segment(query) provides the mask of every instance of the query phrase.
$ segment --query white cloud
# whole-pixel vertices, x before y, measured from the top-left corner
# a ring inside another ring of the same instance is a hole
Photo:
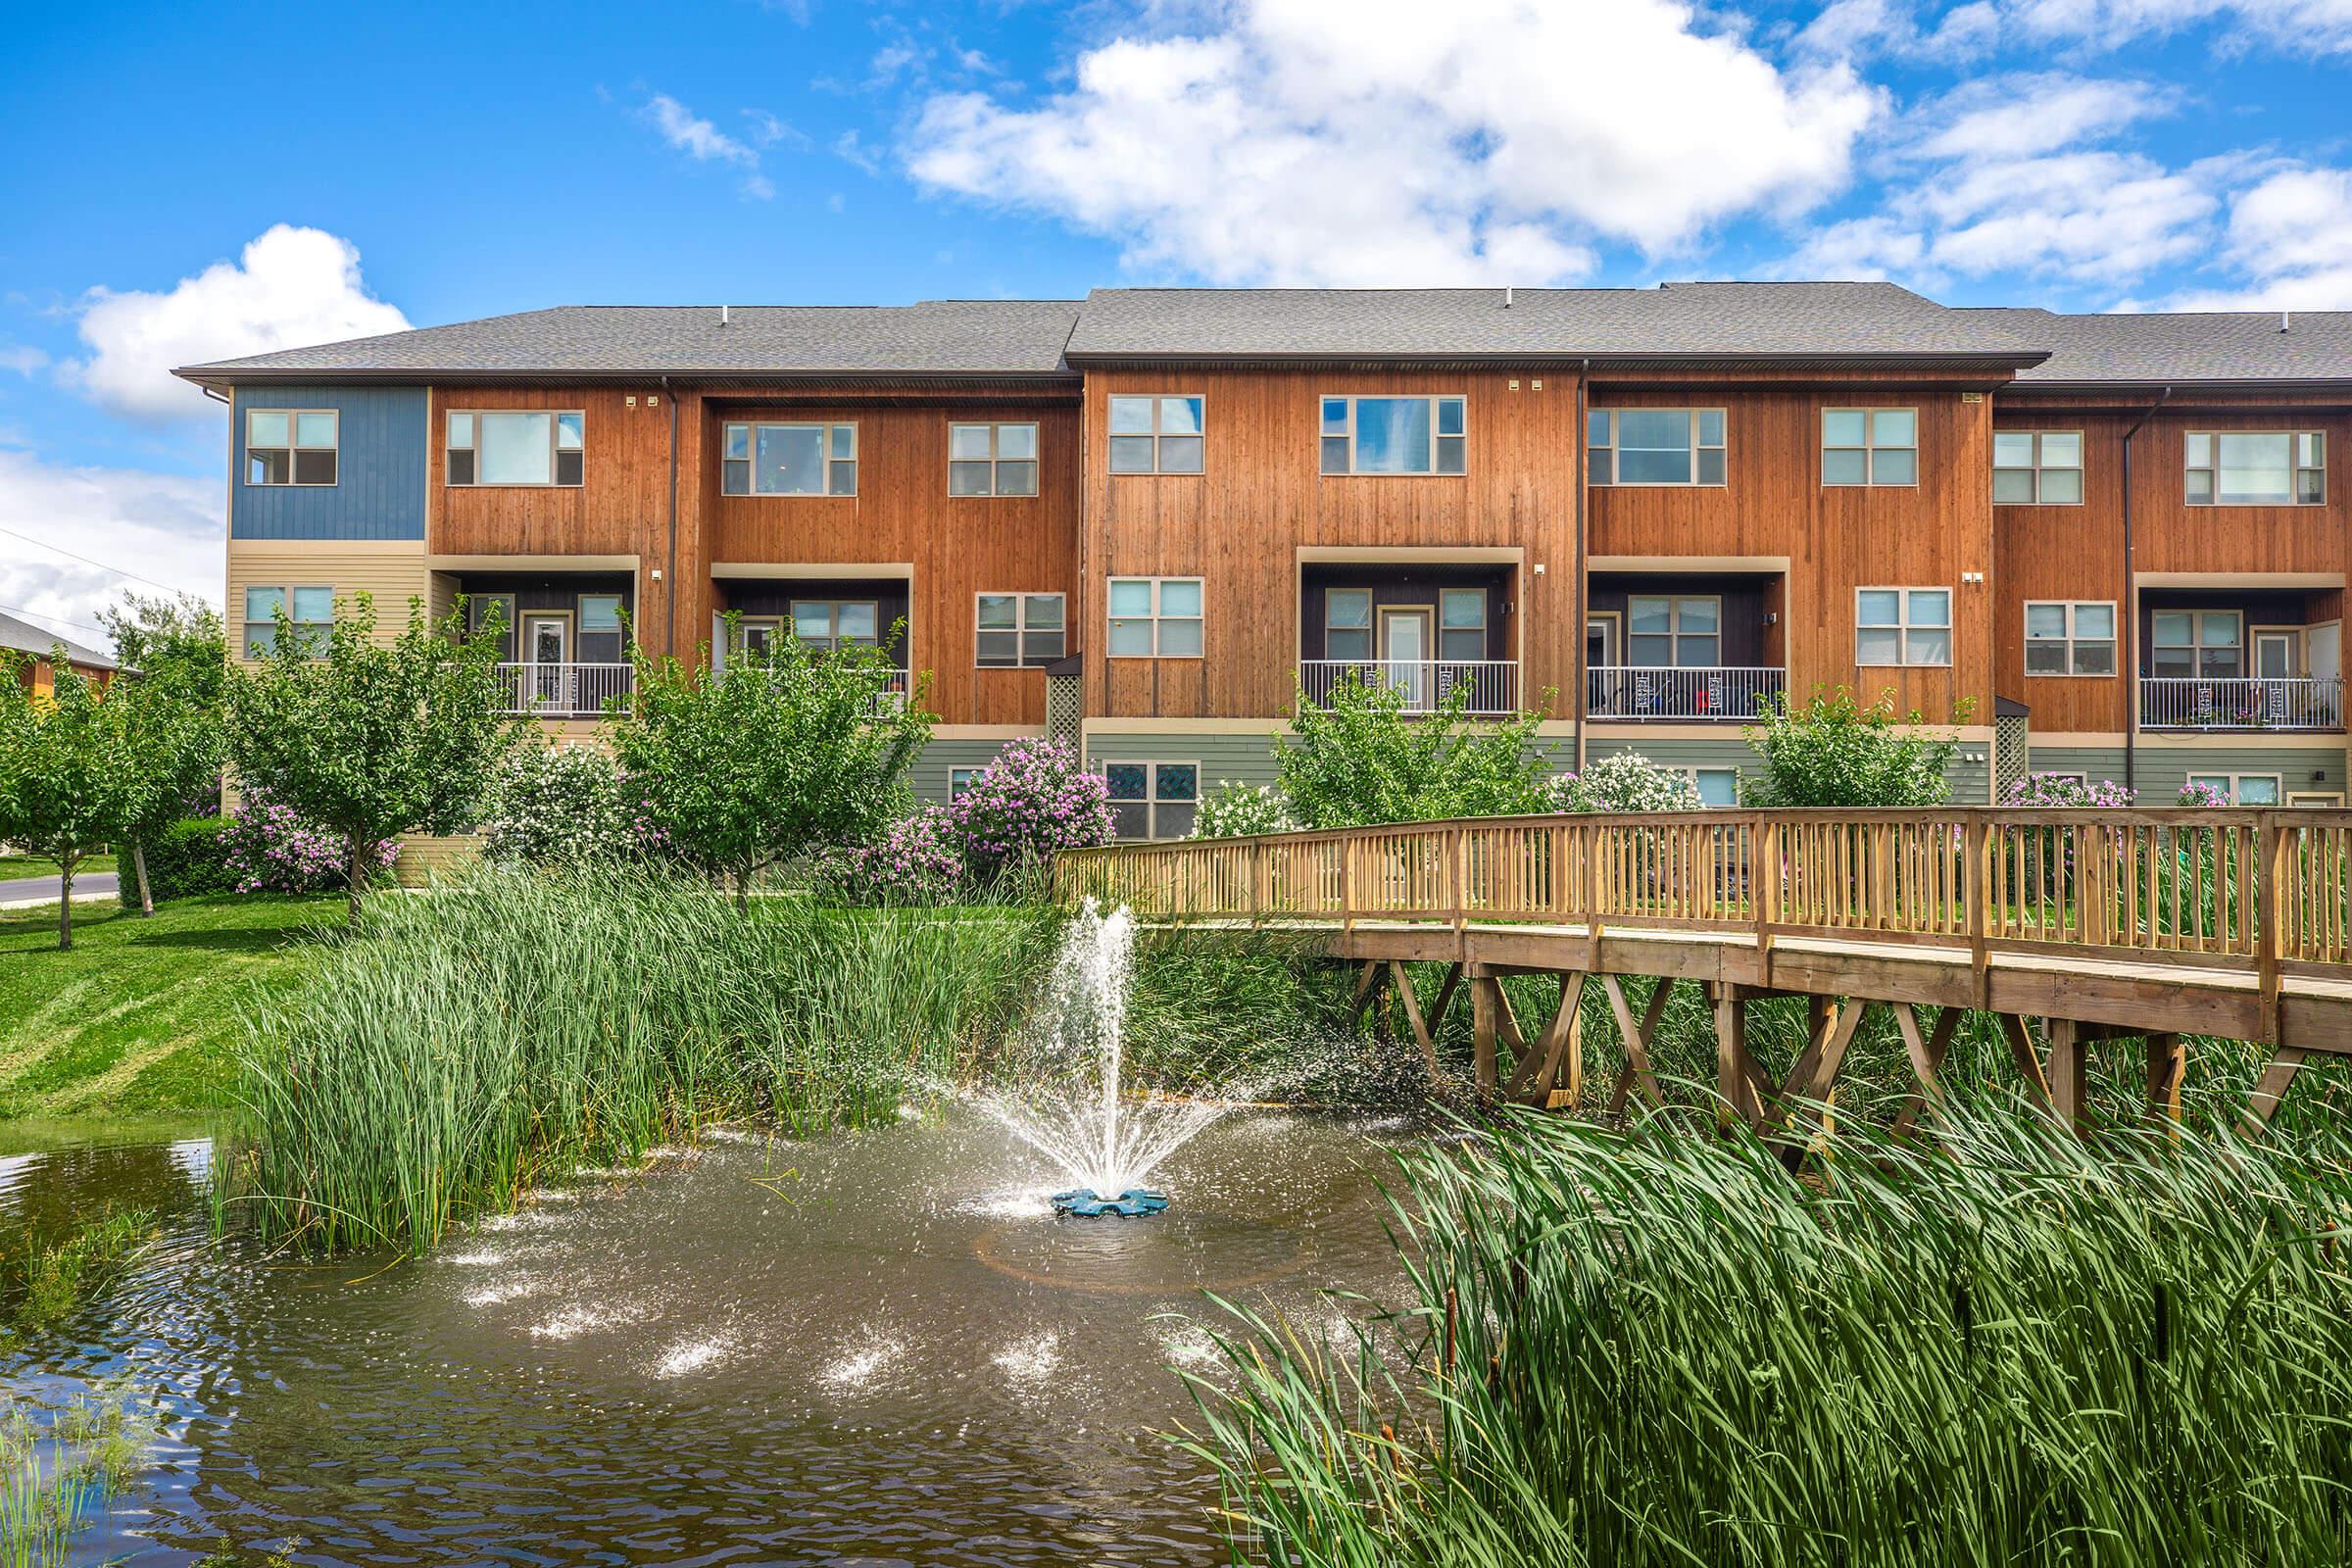
[[[1688,244],[1712,224],[1760,211],[1792,216],[1846,181],[1854,142],[1881,109],[1882,95],[1835,61],[1785,68],[1677,0],[1572,6],[1522,0],[1371,0],[1339,8],[1329,0],[1227,0],[1193,36],[1119,37],[1080,56],[1073,89],[1027,110],[981,93],[938,94],[927,102],[907,151],[911,172],[930,187],[1054,216],[1126,244],[1128,263],[1228,282],[1340,284],[1563,280],[1590,272],[1595,239],[1629,240],[1654,256]]]
[[[26,345],[0,345],[0,369],[6,369],[27,377],[34,375],[49,363],[49,355],[38,348]]]
[[[736,166],[745,172],[741,188],[744,196],[764,201],[774,195],[772,183],[760,172],[760,155],[753,146],[718,129],[711,121],[699,117],[673,97],[658,93],[651,96],[640,112],[668,145],[698,162],[716,162]],[[790,131],[790,127],[770,115],[754,122],[754,135]]]
[[[2352,310],[2352,170],[2303,168],[2274,173],[2233,198],[2223,259],[2224,267],[2250,279],[2242,289],[2192,291],[2168,302],[2169,308],[2190,310]]]
[[[0,603],[81,625],[95,625],[97,611],[118,601],[125,590],[152,594],[156,588],[80,562],[19,535],[130,571],[165,587],[192,593],[218,606],[222,591],[224,535],[221,481],[124,468],[54,466],[23,448],[0,447]],[[104,644],[85,629],[67,633],[75,642]]]
[[[349,241],[317,228],[276,224],[245,246],[238,262],[220,261],[163,292],[90,290],[79,306],[79,333],[92,355],[60,365],[60,376],[115,412],[143,419],[197,416],[214,408],[197,389],[169,375],[173,367],[405,330],[410,324],[398,309],[368,295],[361,275],[359,251]]]
[[[2145,34],[2167,34],[2207,23],[2221,24],[2223,49],[2237,52],[2255,41],[2298,53],[2352,51],[2352,0],[2005,0],[2004,20],[2029,36],[2065,39],[2101,47],[2114,47]]]

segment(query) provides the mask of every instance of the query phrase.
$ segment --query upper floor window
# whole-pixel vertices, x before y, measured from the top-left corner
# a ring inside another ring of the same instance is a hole
[[[1648,667],[1708,668],[1721,666],[1722,600],[1714,596],[1633,596],[1627,600],[1627,651],[1632,665]]]
[[[1108,399],[1109,432],[1108,468],[1112,474],[1199,474],[1204,470],[1203,399],[1198,395],[1116,395]]]
[[[878,604],[873,601],[820,601],[795,600],[790,606],[793,635],[801,642],[826,652],[845,647],[878,647]]]
[[[1474,662],[1486,661],[1488,654],[1487,619],[1488,596],[1485,590],[1476,588],[1451,588],[1440,590],[1439,655],[1442,660],[1454,662]]]
[[[1201,578],[1113,578],[1108,581],[1108,656],[1115,658],[1198,658],[1202,656],[1203,603]]]
[[[856,424],[789,423],[725,423],[722,432],[722,494],[734,496],[856,496],[858,472]]]
[[[584,477],[584,412],[506,412],[451,411],[447,416],[447,482],[454,486],[580,486]]]
[[[2114,602],[2029,602],[2025,604],[2025,672],[2031,675],[2112,675],[2116,673],[2116,612]]]
[[[2188,505],[2321,505],[2325,502],[2324,435],[2320,432],[2191,432],[2185,435],[2185,500]]]
[[[1409,397],[1326,397],[1321,400],[1321,472],[1326,475],[1459,475],[1466,472],[1466,401],[1462,396]]]
[[[250,587],[245,589],[244,651],[247,659],[260,659],[275,648],[278,611],[287,608],[294,635],[301,639],[305,652],[316,658],[324,654],[333,618],[333,590],[330,586]]]
[[[1039,667],[1062,659],[1066,652],[1065,600],[1062,594],[984,594],[977,595],[976,662],[981,667]]]
[[[1867,587],[1857,590],[1856,664],[1861,665],[1949,666],[1952,662],[1951,592],[1943,588]]]
[[[254,485],[332,486],[337,483],[339,414],[330,410],[248,410],[246,435],[247,484]]]
[[[1826,486],[1903,486],[1917,484],[1917,411],[1908,408],[1834,409],[1823,410],[1822,482]]]
[[[951,424],[949,493],[956,497],[1032,497],[1038,494],[1039,425],[1032,423],[977,424]]]
[[[1997,505],[2077,505],[2082,502],[2082,437],[2081,432],[2040,431],[1995,431],[1994,438],[1992,500]]]
[[[1720,486],[1726,484],[1725,452],[1726,412],[1719,409],[1590,410],[1588,434],[1590,482],[1594,485]]]

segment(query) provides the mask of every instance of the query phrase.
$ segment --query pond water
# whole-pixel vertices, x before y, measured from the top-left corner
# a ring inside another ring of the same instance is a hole
[[[584,1173],[519,1213],[469,1228],[423,1261],[349,1255],[323,1264],[210,1243],[202,1195],[214,1145],[194,1130],[0,1130],[0,1240],[113,1201],[164,1209],[169,1238],[107,1298],[0,1366],[0,1377],[48,1396],[111,1376],[163,1400],[165,1423],[148,1477],[80,1541],[81,1561],[180,1565],[225,1538],[244,1546],[302,1538],[296,1561],[344,1564],[496,1563],[1176,1564],[1219,1561],[1215,1488],[1200,1466],[1154,1436],[1193,1414],[1180,1370],[1216,1375],[1204,1287],[1326,1330],[1376,1309],[1333,1292],[1399,1299],[1403,1281],[1385,1235],[1386,1128],[1272,1112],[1229,1116],[1154,1173],[1175,1205],[1148,1221],[1080,1220],[1050,1212],[1053,1174],[990,1124],[955,1113],[797,1145],[725,1130],[630,1173]]]

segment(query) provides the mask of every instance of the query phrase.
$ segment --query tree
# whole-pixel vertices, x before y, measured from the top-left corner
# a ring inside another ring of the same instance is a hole
[[[407,832],[449,833],[469,827],[501,758],[515,737],[515,726],[499,715],[501,686],[497,671],[504,613],[492,613],[470,638],[465,632],[463,604],[437,626],[413,598],[408,626],[391,643],[377,644],[372,596],[359,594],[352,613],[338,616],[324,637],[295,623],[281,605],[272,643],[254,669],[231,667],[227,678],[228,749],[236,780],[287,805],[302,818],[333,833],[344,843],[349,920],[358,924],[371,845]]]
[[[1927,735],[1916,710],[1897,724],[1893,694],[1864,710],[1849,690],[1840,687],[1833,697],[1817,689],[1807,706],[1792,710],[1785,693],[1767,701],[1761,710],[1762,727],[1747,726],[1741,733],[1765,764],[1749,793],[1752,805],[1789,808],[1874,808],[1924,807],[1941,804],[1951,793],[1946,768],[1959,744],[1955,737]],[[1953,724],[1965,723],[1973,706],[1965,701],[1955,707]]]
[[[175,821],[202,811],[217,798],[225,738],[222,707],[227,677],[225,635],[220,615],[204,603],[184,595],[173,598],[129,596],[122,606],[102,611],[100,619],[112,636],[124,670],[116,679],[114,699],[129,703],[142,800],[126,834],[144,917],[155,913],[145,848]]]
[[[1297,816],[1315,829],[1381,823],[1540,812],[1547,810],[1551,774],[1536,745],[1539,717],[1532,712],[1497,721],[1474,722],[1467,718],[1470,682],[1455,683],[1437,710],[1423,717],[1405,715],[1407,694],[1401,686],[1380,681],[1365,682],[1350,670],[1334,686],[1324,707],[1299,695],[1291,728],[1292,743],[1278,749],[1278,787]]]
[[[140,809],[143,789],[129,703],[116,700],[95,682],[70,666],[63,646],[52,649],[53,687],[36,696],[23,666],[27,661],[13,653],[0,655],[0,840],[17,842],[58,860],[61,876],[58,948],[72,948],[73,876],[80,861],[101,845],[120,841]]]
[[[739,906],[747,906],[750,880],[759,869],[825,848],[869,843],[910,806],[903,775],[929,738],[932,718],[913,697],[897,695],[898,672],[879,649],[853,646],[826,652],[787,639],[768,654],[744,653],[713,668],[708,646],[695,668],[634,649],[635,688],[629,711],[610,731],[614,753],[671,852],[712,876],[733,881]]]

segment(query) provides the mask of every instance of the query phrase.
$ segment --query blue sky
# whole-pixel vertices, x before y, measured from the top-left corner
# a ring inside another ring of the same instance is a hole
[[[1681,276],[1889,276],[1950,303],[2044,304],[2059,309],[2352,308],[2352,0],[1849,0],[1725,9],[1651,0],[1274,0],[1081,7],[716,0],[703,5],[338,9],[297,27],[282,7],[51,8],[18,17],[1,93],[20,146],[0,178],[0,604],[81,625],[131,578],[218,594],[224,424],[218,409],[163,374],[172,364],[568,302],[896,302],[928,297],[1072,294],[1112,282],[1640,284]]]

